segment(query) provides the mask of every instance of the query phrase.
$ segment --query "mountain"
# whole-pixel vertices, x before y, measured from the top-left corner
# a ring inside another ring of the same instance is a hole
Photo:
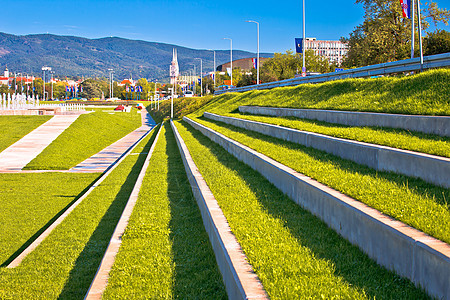
[[[172,58],[172,49],[176,47],[178,54],[178,60],[181,73],[194,69],[191,64],[195,63],[199,75],[200,62],[194,58],[201,58],[203,62],[203,71],[209,71],[213,70],[213,52],[208,50],[198,50],[170,44],[133,40],[116,37],[93,39],[71,36],[62,36],[47,34],[42,34],[18,36],[0,32],[0,72],[7,65],[10,71],[37,75],[42,73],[41,66],[49,66],[59,76],[100,76],[108,77],[108,69],[113,68],[117,79],[127,78],[131,75],[135,78],[145,77],[146,78],[163,80],[169,78],[169,68]],[[216,50],[216,66],[230,61],[230,50]],[[233,50],[233,60],[251,57],[255,57],[254,53],[237,50]],[[270,57],[274,54],[264,53],[260,57]]]

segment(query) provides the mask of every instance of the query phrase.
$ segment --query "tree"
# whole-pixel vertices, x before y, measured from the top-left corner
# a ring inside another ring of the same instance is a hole
[[[79,94],[81,95],[79,96],[84,97],[88,99],[93,98],[100,98],[102,95],[102,91],[99,84],[97,80],[92,79],[88,79],[82,82],[83,92]]]
[[[445,30],[440,30],[438,29],[434,32],[428,33],[427,37],[425,37],[424,42],[424,49],[425,55],[430,55],[450,52],[450,32],[449,32]]]
[[[275,53],[273,58],[268,59],[261,68],[260,77],[262,82],[269,82],[293,78],[297,75],[302,68],[303,63],[302,54],[295,54],[289,50],[285,54]],[[327,59],[321,56],[315,56],[313,50],[307,50],[305,54],[305,66],[308,72],[328,73],[334,70],[335,65],[330,63]]]
[[[364,22],[355,28],[348,38],[342,38],[341,41],[349,43],[349,51],[343,65],[347,67],[355,67],[406,59],[410,57],[411,39],[411,23],[409,19],[403,18],[400,4],[398,0],[356,0],[356,4],[363,4],[365,11]],[[447,26],[450,15],[450,11],[438,8],[436,2],[429,2],[422,6],[422,26],[425,31],[429,26],[428,20],[431,20],[435,25],[439,22],[444,22]],[[415,48],[418,52],[418,35],[416,40]]]

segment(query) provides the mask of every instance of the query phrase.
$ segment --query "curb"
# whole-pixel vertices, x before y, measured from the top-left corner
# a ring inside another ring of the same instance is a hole
[[[340,235],[359,248],[379,264],[409,279],[417,285],[422,287],[431,295],[438,298],[450,299],[450,245],[427,235],[370,207],[295,171],[290,168],[231,139],[188,118],[184,117],[185,121],[206,136],[223,147],[231,154],[257,171],[298,204],[320,218]]]
[[[189,181],[191,185],[192,191],[200,210],[205,228],[208,234],[226,289],[229,299],[269,299],[258,277],[253,271],[234,234],[232,233],[228,223],[214,196],[196,166],[185,144],[172,120],[171,124]]]

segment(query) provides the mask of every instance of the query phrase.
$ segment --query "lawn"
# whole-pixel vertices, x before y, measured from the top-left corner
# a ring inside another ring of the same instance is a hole
[[[0,152],[4,150],[11,145],[50,119],[51,119],[51,116],[0,116],[0,128],[2,128],[2,133],[0,136]]]
[[[397,174],[385,172],[378,172],[372,169],[318,150],[252,132],[219,122],[214,122],[202,118],[195,120],[202,124],[223,134],[287,166],[374,208],[430,235],[447,243],[450,243],[450,209],[448,201],[450,197],[450,190],[432,185],[421,180]]]
[[[356,247],[347,242],[317,218],[297,205],[256,172],[227,153],[224,149],[184,123],[176,123],[177,127],[193,158],[224,213],[232,229],[255,271],[261,280],[271,299],[366,299],[371,298],[408,299],[412,298],[417,299],[428,298],[424,292],[418,289],[409,281],[401,278],[381,267],[371,260]]]
[[[145,158],[145,154],[139,152],[135,155],[130,155],[121,162],[117,167],[86,199],[77,206],[59,226],[31,253],[24,260],[19,266],[13,269],[0,268],[0,299],[62,299],[73,298],[80,299],[84,297],[95,274],[114,229],[134,185]],[[140,145],[152,142],[153,134],[143,140]],[[48,183],[40,182],[44,185]]]
[[[23,169],[32,170],[66,170],[71,168],[118,140],[137,128],[141,126],[141,116],[134,108],[131,113],[113,112],[113,110],[107,110],[103,109],[87,114],[82,115],[68,128]]]
[[[201,215],[191,191],[170,125],[166,123],[162,131],[149,165],[141,190],[139,197],[124,235],[121,247],[116,259],[103,299],[141,299],[145,298],[158,299],[226,299],[226,293],[215,260],[214,255],[202,222]]]

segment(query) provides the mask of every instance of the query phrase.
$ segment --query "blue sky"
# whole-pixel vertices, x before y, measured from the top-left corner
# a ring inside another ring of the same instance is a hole
[[[62,35],[71,35],[92,38],[111,36],[167,43],[198,49],[229,49],[229,41],[221,38],[228,37],[233,39],[233,49],[256,52],[256,24],[246,23],[245,20],[260,21],[260,52],[283,52],[294,48],[294,38],[302,35],[302,0],[277,2],[273,1],[238,1],[234,0],[222,1],[214,1],[198,0],[194,1],[176,0],[172,1],[162,0],[97,1],[93,0],[64,1],[38,1],[34,0],[16,1],[8,1],[2,3],[2,12],[0,16],[0,31],[20,35],[40,33],[48,33]],[[362,5],[354,4],[355,0],[329,1],[306,0],[306,36],[329,40],[338,39],[342,36],[347,36],[358,24],[362,23],[364,11]],[[438,6],[450,9],[450,0],[437,0]],[[450,26],[439,26],[450,31]]]

